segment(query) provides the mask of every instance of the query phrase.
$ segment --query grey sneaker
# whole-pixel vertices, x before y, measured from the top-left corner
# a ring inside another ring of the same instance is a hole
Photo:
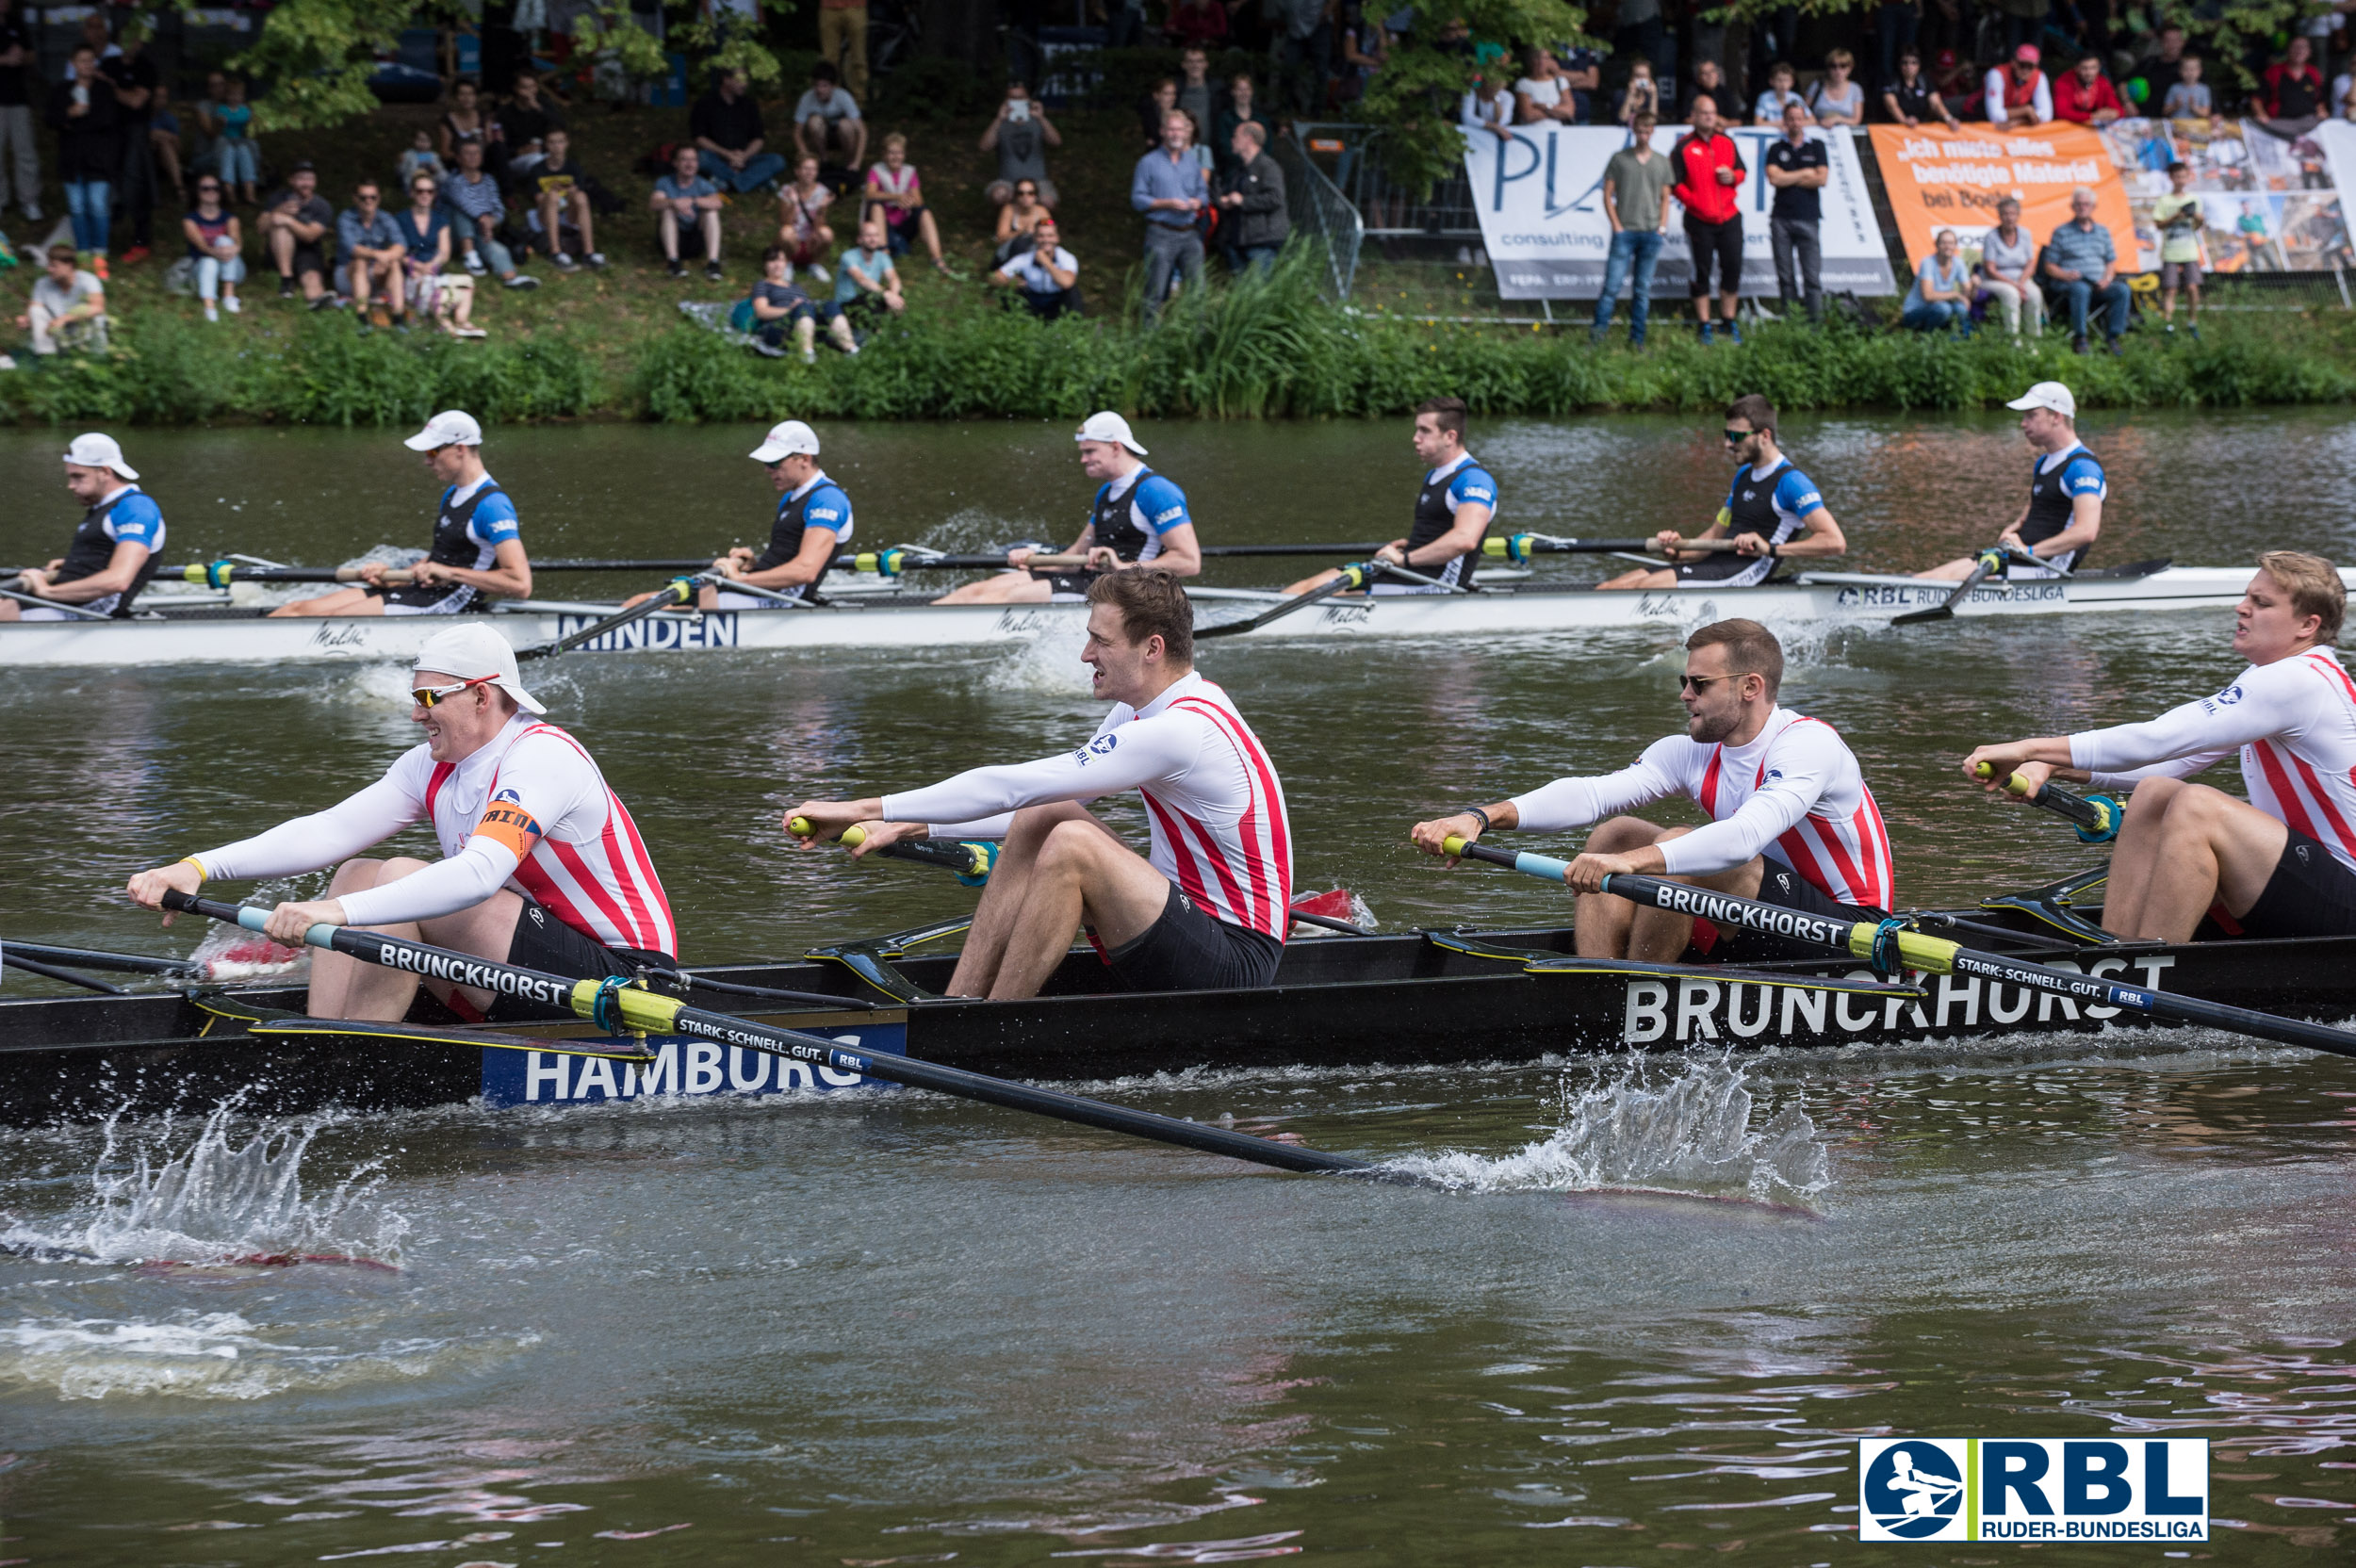
[[[503,286],[512,289],[527,290],[536,288],[540,282],[536,277],[519,272],[511,274],[502,280]]]

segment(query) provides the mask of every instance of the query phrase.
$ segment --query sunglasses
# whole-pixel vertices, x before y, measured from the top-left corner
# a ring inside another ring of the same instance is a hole
[[[1726,444],[1736,447],[1758,433],[1754,431],[1743,430],[1725,429],[1723,433]]]
[[[413,688],[411,694],[416,705],[429,710],[447,697],[460,694],[473,687],[492,682],[499,678],[479,678],[438,688]]]
[[[1679,681],[1680,691],[1690,690],[1700,692],[1710,684],[1737,678],[1731,675],[1703,678],[1696,678],[1690,675],[1680,675]]]

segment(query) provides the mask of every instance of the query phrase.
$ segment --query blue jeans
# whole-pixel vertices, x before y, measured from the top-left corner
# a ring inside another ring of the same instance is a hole
[[[1222,250],[1230,274],[1240,278],[1248,268],[1265,274],[1271,270],[1279,253],[1280,247],[1273,245],[1257,245],[1246,247],[1224,245]]]
[[[2068,281],[2048,281],[2045,286],[2050,297],[2057,289],[2068,302],[2072,338],[2086,338],[2090,309],[2099,301],[2107,310],[2106,336],[2115,341],[2126,332],[2131,307],[2131,295],[2127,284],[2116,278],[2107,287],[2099,287],[2090,280],[2082,278]]]
[[[64,185],[74,244],[77,250],[104,253],[108,248],[111,186],[106,180],[91,181],[67,181]]]
[[[724,189],[741,193],[756,190],[782,174],[787,169],[786,160],[776,153],[762,152],[748,159],[742,171],[733,170],[726,160],[708,151],[699,153],[699,173]]]
[[[1952,327],[1958,327],[1962,335],[1969,336],[1972,330],[1969,306],[1960,302],[1926,302],[1906,309],[1901,316],[1901,324],[1913,331],[1930,333]]]
[[[1633,275],[1629,332],[1630,347],[1642,346],[1646,335],[1651,290],[1658,259],[1666,238],[1661,231],[1621,230],[1612,235],[1602,289],[1596,302],[1591,331],[1591,341],[1599,341],[1611,325],[1619,290]]]

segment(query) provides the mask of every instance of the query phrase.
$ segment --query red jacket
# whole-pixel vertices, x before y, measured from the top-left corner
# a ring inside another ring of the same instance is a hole
[[[2115,90],[2106,77],[2098,74],[2091,86],[2086,86],[2074,70],[2055,79],[2053,88],[2053,109],[2056,119],[2080,123],[2090,123],[2095,111],[2105,109],[2123,115],[2125,110]]]
[[[1675,144],[1670,156],[1678,177],[1671,191],[1694,220],[1721,224],[1738,217],[1742,183],[1720,184],[1714,171],[1730,167],[1740,174],[1748,173],[1732,139],[1721,132],[1706,139],[1691,131]]]
[[[2324,103],[2326,90],[2321,74],[2312,65],[2295,68],[2285,60],[2268,66],[2263,74],[2263,105],[2269,118],[2298,118],[2286,113],[2281,94],[2285,80],[2303,83],[2315,106],[2301,112],[2329,112],[2329,106]]]

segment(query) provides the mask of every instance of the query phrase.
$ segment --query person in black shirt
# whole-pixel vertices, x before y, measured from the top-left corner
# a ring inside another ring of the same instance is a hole
[[[745,78],[740,71],[721,71],[714,78],[712,90],[691,109],[689,130],[698,153],[700,175],[725,189],[741,193],[757,190],[777,180],[788,168],[782,155],[765,151],[765,128],[757,104],[745,90]]]
[[[142,24],[126,26],[121,36],[119,53],[101,60],[100,72],[115,89],[123,147],[114,191],[128,228],[128,243],[122,259],[126,266],[145,259],[152,250],[154,212],[157,194],[154,153],[150,135],[155,90],[161,79],[155,63],[144,54],[147,27]]]
[[[1887,86],[1883,93],[1884,111],[1890,122],[1913,127],[1932,119],[1942,121],[1952,132],[1960,128],[1958,119],[1948,109],[1939,92],[1922,74],[1921,55],[1910,47],[1900,54],[1897,77]]]
[[[1822,325],[1824,311],[1821,280],[1821,189],[1830,178],[1826,144],[1808,136],[1808,110],[1798,100],[1789,99],[1783,108],[1784,137],[1768,147],[1763,156],[1766,177],[1775,191],[1771,215],[1771,240],[1780,299],[1788,312],[1798,292],[1804,292],[1811,323]],[[1799,287],[1795,292],[1795,263]]]
[[[109,233],[111,186],[122,159],[119,106],[110,83],[98,71],[98,53],[86,42],[76,47],[72,56],[73,77],[52,89],[46,116],[57,138],[57,169],[66,192],[76,250],[94,253],[92,271],[104,277]]]
[[[27,25],[21,20],[13,0],[0,0],[0,209],[10,200],[12,172],[14,196],[27,220],[37,221],[42,217],[39,204],[40,172],[26,74],[37,57]]]
[[[564,128],[566,122],[561,112],[542,100],[539,79],[528,73],[517,75],[512,99],[498,114],[499,137],[506,154],[502,164],[520,187],[524,175],[546,155],[548,132]]]

